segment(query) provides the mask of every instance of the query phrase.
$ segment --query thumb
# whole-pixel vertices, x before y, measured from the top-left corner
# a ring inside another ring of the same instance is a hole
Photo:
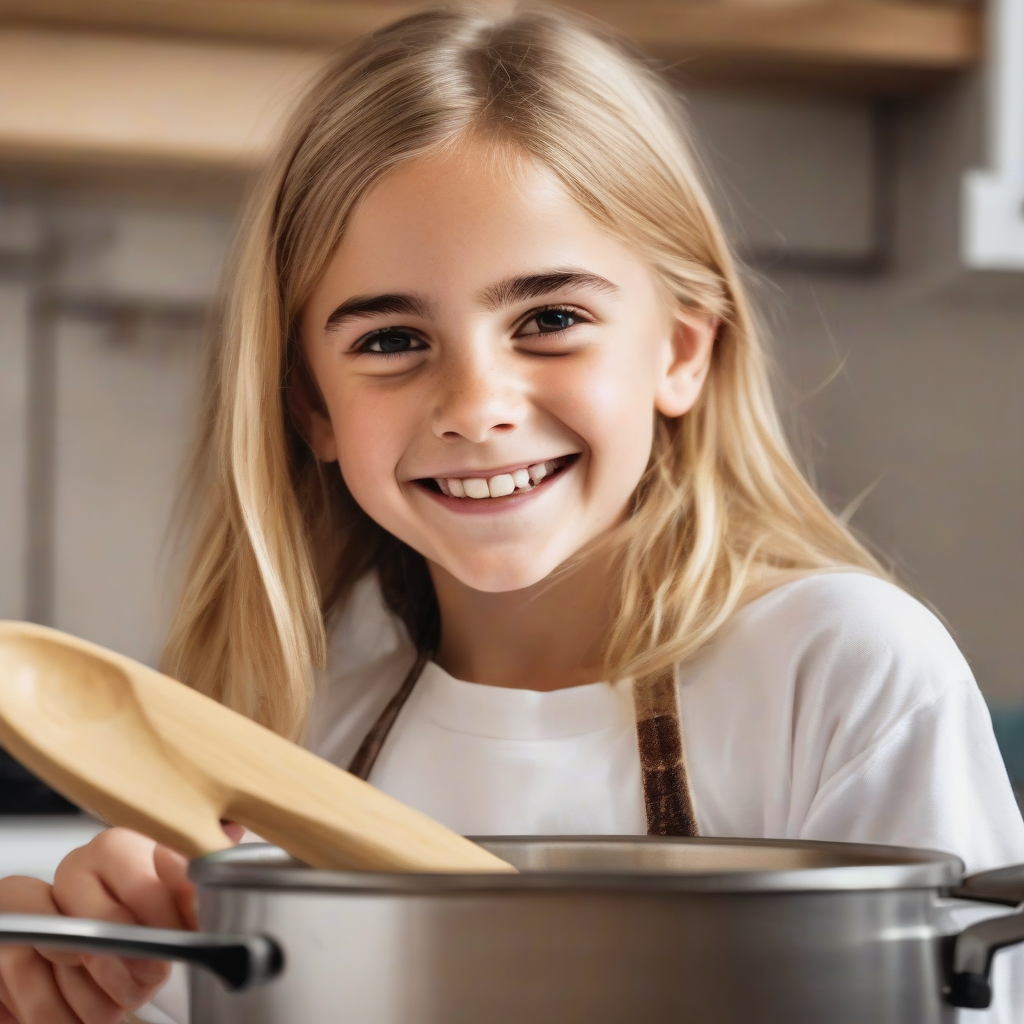
[[[221,820],[222,829],[233,844],[238,844],[245,834],[246,830],[245,826],[229,820]]]
[[[153,860],[157,876],[170,890],[182,919],[187,927],[194,930],[198,926],[194,906],[195,886],[187,878],[188,860],[180,854],[168,847],[157,844],[154,849]]]

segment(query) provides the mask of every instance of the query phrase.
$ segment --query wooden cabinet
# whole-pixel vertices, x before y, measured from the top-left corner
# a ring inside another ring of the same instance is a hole
[[[411,3],[261,0],[0,0],[0,160],[90,163],[132,162],[245,169],[262,162],[285,109],[333,47],[419,7]],[[934,86],[977,64],[981,53],[981,15],[974,3],[934,0],[567,0],[567,4],[614,26],[657,57],[684,83],[774,84],[807,93],[828,90],[870,96],[905,94]]]

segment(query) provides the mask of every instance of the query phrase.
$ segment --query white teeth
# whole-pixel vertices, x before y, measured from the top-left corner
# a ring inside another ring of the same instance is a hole
[[[526,492],[554,473],[561,460],[549,460],[545,462],[518,469],[511,473],[498,474],[488,479],[480,478],[435,478],[435,482],[443,495],[459,498],[469,498],[476,499],[505,497],[518,491]]]
[[[477,499],[483,499],[491,496],[487,480],[478,478],[468,478],[463,480],[463,486],[467,497]]]
[[[513,493],[516,487],[512,474],[501,474],[490,478],[487,482],[490,497],[494,498],[498,497],[502,497]]]

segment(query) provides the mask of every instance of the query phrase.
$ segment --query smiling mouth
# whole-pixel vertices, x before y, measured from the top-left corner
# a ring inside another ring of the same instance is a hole
[[[479,476],[436,478],[423,478],[414,482],[430,491],[447,497],[470,500],[495,499],[528,493],[558,476],[577,460],[579,452],[538,463],[527,465],[513,471],[487,477]]]

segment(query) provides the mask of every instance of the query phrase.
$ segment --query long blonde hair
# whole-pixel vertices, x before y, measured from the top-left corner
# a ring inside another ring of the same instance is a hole
[[[308,710],[315,670],[326,658],[325,619],[369,570],[378,572],[386,599],[422,648],[435,644],[441,624],[424,559],[369,519],[348,494],[337,468],[316,461],[287,413],[286,390],[300,370],[296,317],[327,265],[360,198],[394,166],[472,136],[515,148],[548,166],[585,211],[649,262],[678,306],[721,318],[710,373],[697,407],[677,421],[658,416],[650,460],[616,544],[621,583],[620,611],[605,650],[608,679],[655,672],[689,655],[711,638],[738,605],[754,571],[813,571],[840,565],[880,572],[874,560],[810,488],[790,456],[773,403],[764,351],[730,249],[693,164],[679,101],[659,76],[622,43],[585,20],[549,9],[525,8],[503,16],[458,9],[419,13],[358,41],[326,70],[302,101],[248,208],[232,263],[207,381],[207,399],[190,492],[195,519],[192,552],[163,667],[180,679],[289,737],[300,735]]]

